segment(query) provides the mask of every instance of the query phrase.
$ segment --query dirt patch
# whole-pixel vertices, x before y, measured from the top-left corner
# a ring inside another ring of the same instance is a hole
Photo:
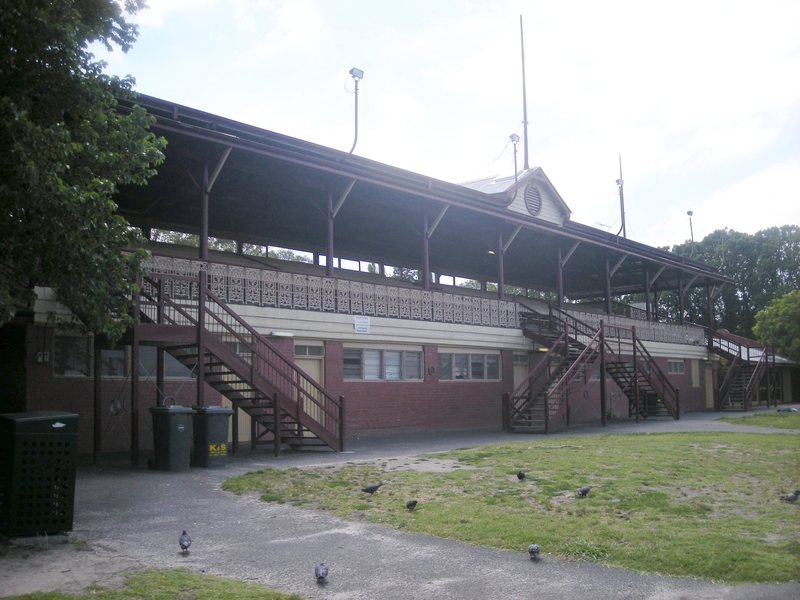
[[[86,543],[71,537],[66,541],[49,543],[42,541],[24,545],[3,545],[0,552],[0,597],[6,597],[41,592],[79,593],[92,584],[101,585],[107,589],[121,586],[126,573],[144,568],[140,563],[128,557],[112,551],[97,547],[91,547]]]

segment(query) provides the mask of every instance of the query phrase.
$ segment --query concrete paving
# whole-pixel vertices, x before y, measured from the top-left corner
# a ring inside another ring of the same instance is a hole
[[[704,581],[642,575],[586,563],[558,560],[544,553],[542,561],[531,561],[525,552],[500,551],[386,528],[364,522],[339,520],[321,512],[262,502],[254,496],[234,496],[219,489],[222,482],[230,476],[262,468],[284,468],[399,457],[487,444],[544,439],[492,431],[476,431],[351,438],[346,453],[291,452],[277,458],[262,452],[231,457],[226,468],[213,470],[194,468],[186,472],[162,472],[116,464],[79,466],[73,536],[126,564],[158,568],[187,567],[195,571],[255,582],[309,598],[346,599],[514,599],[533,598],[559,600],[605,597],[610,599],[795,600],[800,597],[800,583],[765,585],[727,586]],[[716,421],[720,414],[693,413],[677,421],[660,419],[641,423],[612,423],[607,427],[578,426],[550,437],[603,434],[687,431],[747,431],[797,436],[799,432],[730,425]],[[328,584],[318,586],[313,577],[313,567],[322,560],[331,568]],[[194,538],[190,553],[182,556],[177,541],[182,528],[188,530]]]

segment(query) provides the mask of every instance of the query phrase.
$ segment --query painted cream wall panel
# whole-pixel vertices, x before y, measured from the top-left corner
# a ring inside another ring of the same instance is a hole
[[[395,319],[380,317],[370,317],[370,334],[355,334],[353,315],[248,306],[238,306],[239,314],[260,333],[268,335],[270,331],[291,332],[296,338],[343,341],[359,344],[370,343],[386,343],[416,345],[432,344],[497,349],[507,349],[523,351],[531,350],[531,342],[523,336],[521,330]]]

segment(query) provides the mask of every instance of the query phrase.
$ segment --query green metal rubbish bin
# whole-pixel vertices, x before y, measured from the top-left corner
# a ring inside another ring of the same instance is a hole
[[[170,406],[153,407],[149,409],[152,415],[154,443],[154,451],[153,468],[157,470],[176,471],[184,471],[190,469],[190,454],[192,435],[192,419],[193,413],[192,408],[174,405]]]
[[[235,412],[231,409],[218,406],[194,406],[194,462],[195,466],[209,468],[221,468],[226,466],[227,460],[227,450],[229,418]]]
[[[15,537],[71,531],[73,526],[78,423],[78,415],[60,411],[40,411],[23,413],[11,413],[0,415],[0,533],[9,537]]]

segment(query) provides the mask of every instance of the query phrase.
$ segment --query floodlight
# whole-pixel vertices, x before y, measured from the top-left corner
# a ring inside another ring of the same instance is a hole
[[[354,67],[349,72],[350,75],[355,79],[363,79],[364,75],[363,71]]]

